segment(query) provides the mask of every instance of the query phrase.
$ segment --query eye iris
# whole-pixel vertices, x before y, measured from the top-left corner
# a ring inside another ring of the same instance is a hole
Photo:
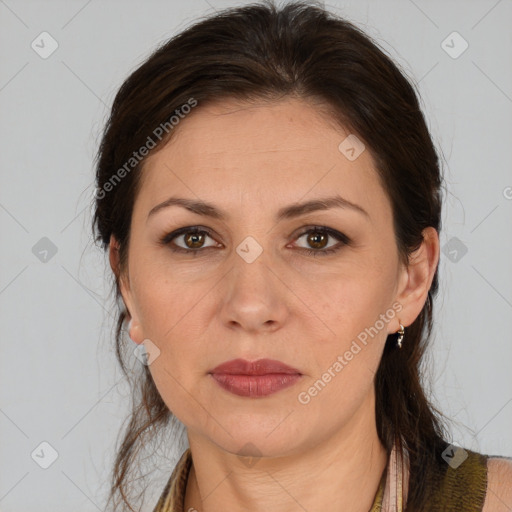
[[[200,233],[189,233],[184,237],[185,243],[189,248],[200,248],[201,246],[204,242],[204,234]],[[192,245],[188,243],[190,242],[188,241],[192,241]]]
[[[308,243],[312,246],[318,249],[325,247],[327,240],[327,236],[324,234],[317,232],[313,232],[315,233],[311,233],[308,237]]]

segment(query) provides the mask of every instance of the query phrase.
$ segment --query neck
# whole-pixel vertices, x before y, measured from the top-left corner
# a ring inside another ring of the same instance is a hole
[[[387,464],[387,452],[378,438],[375,422],[374,396],[373,391],[348,424],[331,436],[303,450],[297,455],[282,457],[265,457],[249,468],[241,462],[237,455],[222,449],[203,436],[188,433],[193,463],[188,479],[185,500],[185,510],[196,510],[200,512],[218,512],[242,510],[249,512],[268,510],[279,512],[294,512],[301,509],[311,512],[323,510],[349,510],[353,512],[368,512],[372,505],[384,470]]]

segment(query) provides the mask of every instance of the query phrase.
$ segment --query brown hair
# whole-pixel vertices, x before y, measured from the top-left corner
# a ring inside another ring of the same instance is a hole
[[[112,234],[119,245],[120,265],[114,283],[116,298],[120,299],[119,274],[126,270],[132,210],[139,189],[143,158],[136,162],[131,160],[134,152],[156,138],[156,147],[162,147],[174,133],[170,127],[162,137],[155,137],[155,128],[168,126],[171,115],[180,115],[184,105],[202,105],[227,98],[271,101],[290,96],[320,101],[327,107],[329,116],[362,140],[373,156],[381,180],[392,204],[397,247],[403,262],[422,243],[422,229],[431,226],[440,231],[441,195],[442,181],[438,156],[432,141],[413,86],[377,43],[353,24],[330,13],[320,6],[302,2],[290,3],[279,8],[269,1],[237,8],[231,8],[199,21],[162,45],[125,80],[115,98],[97,156],[96,180],[97,190],[93,223],[95,238],[106,251]],[[445,448],[443,418],[429,401],[423,388],[420,365],[432,328],[432,300],[438,289],[437,268],[427,300],[419,316],[407,329],[403,349],[397,351],[395,334],[388,337],[375,381],[377,426],[379,437],[389,453],[394,442],[398,443],[399,453],[406,449],[410,458],[410,478],[407,510],[421,511],[428,498],[432,477],[446,466],[440,455]],[[124,504],[133,510],[127,496],[128,476],[136,465],[139,449],[154,439],[154,435],[170,425],[174,418],[158,393],[147,366],[142,365],[134,386],[133,407],[115,463],[112,477],[110,498],[120,495]],[[116,354],[123,371],[130,381],[124,358],[133,345],[126,346],[122,333],[129,312],[120,307],[116,331]]]

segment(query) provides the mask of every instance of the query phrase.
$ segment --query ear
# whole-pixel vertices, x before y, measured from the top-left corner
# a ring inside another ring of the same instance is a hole
[[[420,247],[409,256],[409,262],[407,266],[403,266],[400,272],[399,286],[396,299],[402,306],[402,309],[397,317],[397,322],[396,331],[399,328],[398,321],[405,327],[412,324],[418,316],[423,308],[427,299],[428,293],[432,283],[439,259],[439,237],[435,228],[428,227],[423,230],[423,241]]]
[[[109,251],[109,259],[110,265],[117,279],[124,304],[130,319],[130,325],[129,336],[135,343],[140,344],[143,340],[141,325],[136,310],[128,275],[128,271],[122,272],[120,266],[119,243],[113,234],[110,236]]]

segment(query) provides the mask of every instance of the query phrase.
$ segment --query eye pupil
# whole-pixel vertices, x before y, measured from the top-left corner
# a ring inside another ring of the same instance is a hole
[[[308,243],[314,247],[317,248],[321,248],[325,247],[327,239],[327,236],[324,234],[316,232],[310,234],[308,238]]]

